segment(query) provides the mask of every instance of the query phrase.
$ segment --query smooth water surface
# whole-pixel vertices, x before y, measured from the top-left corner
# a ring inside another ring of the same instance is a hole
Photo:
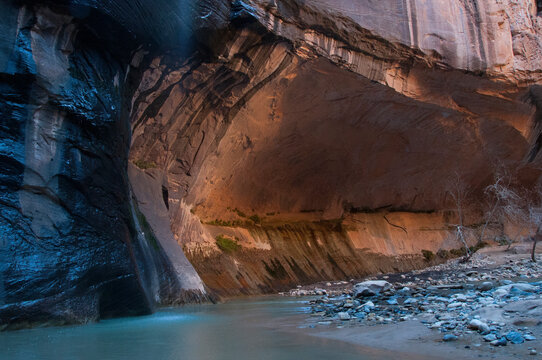
[[[195,306],[162,310],[150,316],[109,320],[82,326],[39,328],[35,329],[0,333],[0,360],[63,360],[67,359],[88,360],[144,359],[157,360],[233,360],[256,359],[266,360],[337,359],[345,360],[356,359],[393,359],[397,357],[342,342],[310,336],[298,326],[302,315],[307,311],[305,300],[285,298],[266,298],[231,302],[223,304]]]

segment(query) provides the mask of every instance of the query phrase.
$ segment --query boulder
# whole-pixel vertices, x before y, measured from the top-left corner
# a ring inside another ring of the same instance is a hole
[[[469,324],[469,328],[475,330],[479,331],[482,334],[489,334],[490,330],[489,326],[484,322],[480,320],[476,319],[472,319]]]
[[[372,281],[367,281],[359,283],[354,286],[354,296],[359,298],[360,297],[367,297],[377,295],[384,291],[392,289],[392,284],[386,281],[382,280],[376,280]]]

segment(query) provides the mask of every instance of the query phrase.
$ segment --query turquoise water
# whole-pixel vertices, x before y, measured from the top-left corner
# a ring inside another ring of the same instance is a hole
[[[183,360],[238,360],[251,359],[264,360],[339,359],[343,360],[358,359],[397,359],[396,356],[385,355],[372,350],[341,342],[310,336],[299,326],[307,309],[304,300],[281,298],[265,298],[211,305],[195,306],[162,310],[150,316],[109,320],[82,326],[44,328],[0,333],[0,359],[5,360],[68,360],[114,360],[118,359]]]

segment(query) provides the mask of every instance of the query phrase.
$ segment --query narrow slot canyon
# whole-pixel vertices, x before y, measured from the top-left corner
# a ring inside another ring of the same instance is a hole
[[[21,0],[0,2],[0,336],[12,330],[82,324],[81,334],[126,317],[185,319],[215,306],[229,316],[244,305],[258,317],[261,296],[324,296],[304,304],[315,314],[343,322],[365,317],[411,321],[410,308],[383,315],[372,309],[396,304],[400,291],[413,291],[412,298],[450,299],[450,304],[464,295],[430,292],[452,289],[454,267],[467,274],[479,272],[474,289],[487,279],[513,290],[516,278],[538,285],[537,241],[542,239],[542,33],[541,2],[536,0],[383,0],[379,1],[323,0],[131,0]],[[186,339],[227,338],[222,328],[199,332],[174,323]],[[505,273],[511,258],[530,270],[491,279],[488,264]],[[212,355],[196,351],[187,358],[234,359],[219,344]],[[522,301],[537,301],[542,291],[518,287]],[[391,283],[376,290],[370,284],[362,296],[361,280]],[[471,296],[479,300],[500,291],[495,286]],[[502,345],[502,336],[491,329],[493,349]],[[431,307],[431,321],[448,324]],[[324,344],[315,344],[324,358],[330,357]],[[468,324],[467,328],[485,336],[491,333]],[[302,329],[332,324],[328,318]],[[465,333],[441,327],[461,340]],[[478,313],[467,320],[486,320]],[[522,333],[525,340],[537,332]],[[428,304],[416,309],[427,313]],[[338,340],[328,333],[319,337]]]

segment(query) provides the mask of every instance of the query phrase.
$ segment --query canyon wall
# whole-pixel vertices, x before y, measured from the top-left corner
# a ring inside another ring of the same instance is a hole
[[[459,247],[453,230],[459,219],[449,191],[455,177],[469,190],[464,216],[474,242],[484,209],[484,187],[492,182],[497,168],[513,169],[519,186],[532,189],[540,179],[541,21],[535,0],[385,0],[373,1],[281,0],[127,1],[76,0],[70,1],[4,1],[0,6],[0,82],[1,86],[0,169],[0,327],[12,327],[40,321],[81,322],[112,316],[148,313],[157,305],[206,300],[204,283],[217,295],[253,294],[286,289],[296,284],[328,279],[346,279],[383,271],[401,271],[426,265],[437,260],[422,256],[422,249],[435,253]],[[502,224],[492,224],[488,237],[500,233]]]
[[[139,78],[137,69],[131,66],[133,55],[144,39],[127,26],[115,22],[99,4],[71,4],[4,1],[0,6],[1,27],[0,50],[0,112],[2,120],[0,130],[0,328],[15,328],[35,323],[48,322],[56,324],[90,321],[113,316],[148,314],[158,305],[206,298],[201,281],[183,285],[168,255],[157,243],[153,244],[133,198],[126,170],[131,135],[129,121],[131,82]]]
[[[480,224],[487,206],[484,191],[499,168],[514,169],[520,185],[529,188],[537,184],[540,173],[538,108],[540,73],[540,22],[535,1],[430,1],[340,1],[235,1],[230,11],[231,25],[207,39],[207,56],[180,60],[166,56],[154,57],[133,100],[131,160],[145,171],[162,172],[162,186],[167,189],[171,229],[207,285],[220,294],[248,294],[285,289],[293,284],[332,278],[357,277],[380,271],[397,271],[427,265],[421,250],[436,252],[462,246],[456,238],[457,210],[450,191],[458,177],[470,193],[464,208],[473,243],[480,234]],[[499,224],[493,224],[488,239],[501,233]],[[217,245],[220,241],[233,244],[226,250]]]

